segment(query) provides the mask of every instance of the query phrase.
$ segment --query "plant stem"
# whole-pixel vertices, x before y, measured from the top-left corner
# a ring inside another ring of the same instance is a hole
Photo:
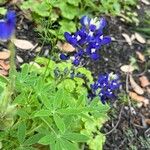
[[[9,49],[11,54],[10,57],[10,65],[9,76],[10,80],[5,90],[7,92],[3,93],[5,94],[3,99],[2,102],[1,108],[3,111],[4,112],[6,111],[7,107],[9,104],[11,100],[11,95],[13,94],[15,86],[15,74],[16,70],[15,59],[15,49],[14,44],[10,41],[8,46],[8,50]]]

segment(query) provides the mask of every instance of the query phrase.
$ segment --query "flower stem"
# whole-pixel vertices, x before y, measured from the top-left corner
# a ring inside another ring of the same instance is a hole
[[[10,41],[8,46],[8,50],[9,49],[11,54],[10,57],[10,63],[9,78],[10,80],[5,90],[4,96],[2,102],[1,108],[3,111],[3,113],[6,111],[9,104],[11,100],[11,97],[14,91],[15,85],[15,77],[16,79],[15,75],[16,71],[15,58],[15,49],[14,44]]]

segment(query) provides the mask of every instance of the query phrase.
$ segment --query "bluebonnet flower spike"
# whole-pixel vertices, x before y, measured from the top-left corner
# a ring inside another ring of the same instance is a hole
[[[0,20],[0,40],[4,41],[10,39],[15,30],[16,20],[16,16],[14,11],[8,11],[5,18]]]
[[[103,33],[103,29],[104,29],[106,25],[106,21],[104,18],[100,18],[94,17],[96,18],[90,18],[86,16],[83,16],[80,21],[81,25],[82,25],[80,29],[74,33],[72,34],[71,34],[67,32],[64,33],[64,36],[67,42],[71,44],[72,46],[76,48],[76,53],[75,51],[73,63],[76,66],[80,65],[80,64],[84,59],[81,58],[87,58],[85,57],[92,58],[90,59],[97,61],[95,60],[100,59],[100,55],[99,53],[101,46],[108,44],[111,42],[111,38],[108,36],[104,36]]]
[[[119,88],[121,84],[120,83],[119,78],[118,76],[113,74],[114,73],[109,73],[111,74],[101,75],[99,76],[97,81],[95,83],[91,84],[91,88],[93,93],[93,95],[97,96],[95,95],[99,96],[103,104],[106,104],[104,103],[108,100],[115,99],[117,95],[116,96],[116,92]]]

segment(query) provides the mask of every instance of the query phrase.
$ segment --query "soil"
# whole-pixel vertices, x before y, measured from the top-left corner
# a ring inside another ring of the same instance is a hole
[[[113,103],[112,108],[109,113],[110,121],[106,122],[104,126],[101,130],[106,136],[106,141],[104,145],[104,150],[129,150],[135,147],[139,150],[150,150],[150,139],[146,146],[140,139],[141,137],[148,140],[150,137],[150,126],[144,123],[144,118],[150,118],[150,105],[147,107],[142,107],[138,108],[135,103],[131,101],[131,107],[128,102],[123,103],[121,99]],[[118,18],[108,17],[108,26],[106,34],[116,39],[110,45],[105,47],[101,49],[101,59],[96,62],[88,61],[86,65],[92,72],[96,77],[100,73],[112,72],[118,73],[122,79],[123,86],[121,87],[120,91],[126,93],[125,84],[126,75],[120,71],[120,66],[127,64],[129,64],[130,57],[132,56],[136,57],[135,51],[139,51],[144,53],[146,45],[140,43],[135,41],[132,46],[128,45],[128,44],[123,37],[121,33],[126,33],[130,35],[135,32],[132,30],[134,26],[123,23]],[[27,20],[27,19],[23,18],[22,22],[20,22],[21,18],[19,17],[22,15],[18,15],[18,25],[16,33],[16,37],[22,39],[26,39],[30,41],[35,44],[38,43],[38,34],[33,30],[34,26],[33,22]],[[19,56],[23,59],[22,63],[16,62],[18,67],[23,63],[31,61],[36,57],[37,53],[33,50],[34,51],[25,51],[18,49],[16,51],[18,56]],[[150,77],[150,73],[147,69],[145,72],[145,65],[150,68],[150,64],[146,63],[142,63],[138,62],[139,70],[133,74],[136,81],[142,72],[148,77]],[[42,49],[41,55],[51,46],[46,44]],[[144,96],[150,99],[150,94],[146,93]],[[0,49],[5,48],[5,45],[0,45]],[[147,62],[150,58],[150,56],[147,56],[146,58]],[[132,113],[130,110],[132,107]]]

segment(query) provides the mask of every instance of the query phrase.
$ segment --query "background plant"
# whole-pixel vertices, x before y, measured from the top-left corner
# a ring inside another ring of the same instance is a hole
[[[123,18],[127,21],[131,23],[133,22],[137,24],[138,24],[137,14],[132,12],[133,9],[131,9],[137,5],[137,0],[127,0],[123,1],[117,0],[103,0],[99,1],[93,0],[82,0],[84,1],[78,0],[63,0],[65,1],[57,0],[48,0],[40,1],[28,0],[23,2],[22,2],[20,6],[22,10],[29,10],[32,12],[32,16],[35,21],[36,21],[37,25],[37,30],[42,38],[46,37],[44,41],[47,42],[51,41],[51,37],[53,36],[56,38],[60,39],[64,39],[63,35],[65,31],[71,32],[75,32],[76,28],[78,25],[78,19],[82,17],[81,16],[89,14],[94,14],[92,15],[98,16],[101,14],[117,16],[119,16]],[[26,13],[29,14],[31,13]]]

